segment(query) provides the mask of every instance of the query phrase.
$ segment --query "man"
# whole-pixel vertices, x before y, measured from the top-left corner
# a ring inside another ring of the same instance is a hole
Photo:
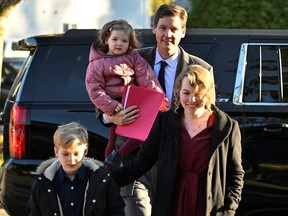
[[[152,30],[155,35],[157,43],[155,47],[144,48],[138,51],[145,60],[150,64],[154,71],[160,82],[159,75],[162,60],[166,62],[164,84],[163,89],[165,89],[169,104],[172,105],[173,97],[173,88],[175,79],[181,72],[184,68],[191,64],[198,64],[213,72],[212,66],[198,57],[190,55],[183,50],[179,45],[180,41],[184,37],[186,32],[187,14],[186,10],[178,5],[169,4],[165,4],[160,6],[155,15],[155,18]],[[130,185],[121,188],[121,194],[125,202],[125,215],[132,216],[151,216],[151,206],[153,195],[155,192],[155,188],[154,184],[156,176],[155,167],[153,167],[149,172]],[[113,123],[117,125],[122,125],[131,123],[137,119],[139,111],[135,105],[110,116],[103,115],[103,123]],[[123,163],[126,163],[137,154],[137,150],[123,159]],[[116,148],[120,146],[127,138],[118,136],[116,144]]]

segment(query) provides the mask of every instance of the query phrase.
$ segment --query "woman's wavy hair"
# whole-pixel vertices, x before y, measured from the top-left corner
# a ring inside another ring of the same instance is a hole
[[[215,87],[213,74],[202,66],[198,65],[191,65],[184,69],[178,77],[175,82],[174,91],[174,103],[175,107],[179,108],[181,106],[180,101],[180,91],[182,86],[182,82],[185,77],[188,77],[189,82],[191,86],[195,89],[195,93],[204,93],[204,96],[207,98],[206,103],[206,108],[211,111],[211,105],[216,103],[215,102]]]
[[[126,33],[128,33],[127,34],[129,38],[129,50],[137,48],[141,47],[140,46],[140,44],[137,38],[137,36],[133,28],[126,20],[120,19],[118,20],[114,20],[107,23],[103,26],[99,33],[98,38],[98,44],[104,51],[108,51],[108,46],[106,43],[106,42],[111,35],[111,32],[114,30],[122,31]]]

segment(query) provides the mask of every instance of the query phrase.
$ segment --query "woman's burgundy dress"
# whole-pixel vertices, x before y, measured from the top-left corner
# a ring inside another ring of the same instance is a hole
[[[211,142],[212,131],[212,127],[214,120],[214,115],[212,114],[209,118],[207,123],[207,127],[191,139],[183,123],[183,118],[181,119],[180,134],[179,158],[178,161],[178,173],[176,183],[173,206],[173,216],[204,216],[205,212],[206,204],[205,200],[206,194],[206,178],[207,170],[209,159],[209,153]]]

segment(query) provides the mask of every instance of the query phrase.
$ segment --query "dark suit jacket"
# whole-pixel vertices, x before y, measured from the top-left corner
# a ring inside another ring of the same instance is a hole
[[[178,63],[176,71],[176,77],[178,77],[178,76],[185,68],[186,67],[192,64],[196,64],[201,65],[213,73],[213,67],[205,61],[200,58],[187,53],[183,48],[179,46],[180,54],[179,53]],[[152,47],[150,47],[139,49],[138,51],[143,58],[150,64],[152,68],[154,67],[156,52],[156,46]]]

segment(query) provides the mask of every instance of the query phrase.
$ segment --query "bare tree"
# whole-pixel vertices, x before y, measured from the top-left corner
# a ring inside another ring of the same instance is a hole
[[[5,27],[5,23],[9,15],[13,10],[15,7],[21,0],[0,0],[0,74],[2,78],[1,70],[2,71],[3,52],[4,37]],[[0,88],[1,86],[1,81],[0,83]]]

